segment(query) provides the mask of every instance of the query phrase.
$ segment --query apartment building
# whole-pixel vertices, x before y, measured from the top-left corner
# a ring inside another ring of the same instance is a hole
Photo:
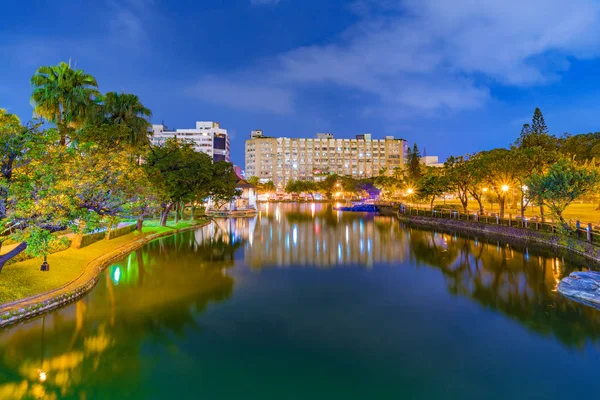
[[[175,138],[192,142],[195,150],[201,152],[208,154],[214,161],[225,161],[230,162],[230,140],[226,129],[221,129],[219,122],[207,121],[197,121],[195,129],[183,129],[169,130],[164,124],[152,125],[153,135],[151,139],[152,143],[156,145],[160,145],[170,138]]]
[[[263,183],[272,180],[279,188],[283,188],[289,180],[319,180],[331,173],[358,178],[364,178],[378,175],[382,169],[389,174],[396,168],[404,166],[404,155],[408,144],[402,139],[397,139],[392,136],[387,136],[383,139],[373,139],[370,134],[357,135],[355,139],[337,139],[330,133],[318,133],[316,138],[292,138],[282,137],[278,138],[265,136],[261,130],[252,131],[250,138],[245,145],[246,173],[247,177],[257,176]]]
[[[444,167],[444,163],[439,161],[439,157],[437,156],[422,156],[420,160],[421,164],[425,166],[440,167],[438,168]]]

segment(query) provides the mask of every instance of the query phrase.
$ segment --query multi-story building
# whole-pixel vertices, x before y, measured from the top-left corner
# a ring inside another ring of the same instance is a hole
[[[420,160],[421,164],[426,166],[439,167],[444,167],[444,163],[440,162],[439,161],[439,157],[437,156],[422,156]]]
[[[193,143],[193,146],[196,151],[207,153],[215,161],[225,161],[230,162],[230,141],[226,129],[222,129],[219,123],[210,121],[196,121],[196,129],[183,129],[169,130],[164,124],[152,125],[153,135],[151,139],[152,143],[156,145],[160,145],[170,138],[189,141]]]
[[[395,168],[402,168],[404,164],[404,155],[408,144],[402,139],[397,139],[392,136],[387,136],[383,139],[372,139],[371,134],[357,135],[355,139],[335,139],[331,133],[318,133],[316,138],[291,138],[283,137],[277,138],[265,136],[261,130],[251,132],[250,139],[246,141],[245,153],[246,157],[246,177],[257,176],[262,182],[273,181],[280,189],[290,180],[318,180],[328,174],[335,173],[342,176],[351,176],[355,178],[364,178],[378,175],[382,170],[387,173],[391,173]]]

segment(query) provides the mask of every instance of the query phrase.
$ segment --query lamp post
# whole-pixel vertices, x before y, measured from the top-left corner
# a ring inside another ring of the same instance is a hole
[[[45,272],[49,271],[50,267],[48,262],[47,261],[47,256],[48,255],[44,254],[44,260],[41,266],[40,270]]]

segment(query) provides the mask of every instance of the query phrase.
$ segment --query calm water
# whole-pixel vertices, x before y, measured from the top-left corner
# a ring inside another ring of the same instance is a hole
[[[286,205],[264,207],[254,220],[221,220],[207,228],[153,242],[108,269],[95,289],[84,299],[59,311],[0,332],[0,399],[26,398],[71,399],[545,399],[599,398],[600,380],[596,379],[600,362],[600,312],[560,297],[554,290],[559,279],[572,270],[586,267],[548,254],[422,230],[409,229],[388,217],[341,213],[321,205]],[[38,382],[39,370],[47,371],[46,382]]]

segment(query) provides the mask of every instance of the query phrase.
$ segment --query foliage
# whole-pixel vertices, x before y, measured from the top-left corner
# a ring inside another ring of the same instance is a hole
[[[253,176],[249,178],[248,177],[247,182],[255,186],[258,193],[271,193],[275,191],[276,187],[273,181],[270,180],[264,183],[261,183],[258,177],[254,176]]]
[[[566,207],[576,199],[589,193],[597,188],[600,183],[600,175],[596,166],[591,164],[579,165],[571,159],[566,158],[562,158],[552,165],[545,174],[535,173],[527,180],[527,184],[533,196],[542,200],[549,208],[553,215],[557,217],[566,228],[566,223],[563,217],[563,213]]]
[[[82,126],[86,119],[90,105],[95,97],[99,96],[98,83],[94,77],[79,69],[72,69],[70,63],[61,62],[58,66],[41,66],[30,80],[33,88],[31,100],[36,115],[56,124],[61,134],[60,144],[64,146],[68,134],[72,133],[74,128]]]
[[[149,136],[149,129],[151,125],[148,119],[152,116],[151,111],[142,104],[137,95],[123,93],[109,92],[104,95],[98,96],[95,101],[91,106],[91,111],[88,117],[88,121],[93,128],[99,127],[107,127],[118,128],[108,132],[97,131],[94,129],[86,130],[88,134],[86,139],[96,141],[106,139],[106,133],[110,133],[115,145],[126,145],[133,149],[137,149],[150,145]],[[90,137],[90,133],[98,133],[103,135],[94,136]]]
[[[407,152],[407,158],[406,160],[408,175],[411,180],[415,182],[419,180],[422,175],[421,160],[421,155],[416,143],[415,143],[412,150],[409,148]]]
[[[420,198],[430,202],[431,209],[433,209],[435,199],[444,195],[450,188],[450,184],[442,169],[434,167],[427,167],[424,174],[419,181],[417,195]]]
[[[222,161],[212,164],[212,175],[209,187],[209,194],[217,209],[230,202],[236,197],[241,195],[241,192],[236,188],[239,177],[237,177],[232,164]]]

